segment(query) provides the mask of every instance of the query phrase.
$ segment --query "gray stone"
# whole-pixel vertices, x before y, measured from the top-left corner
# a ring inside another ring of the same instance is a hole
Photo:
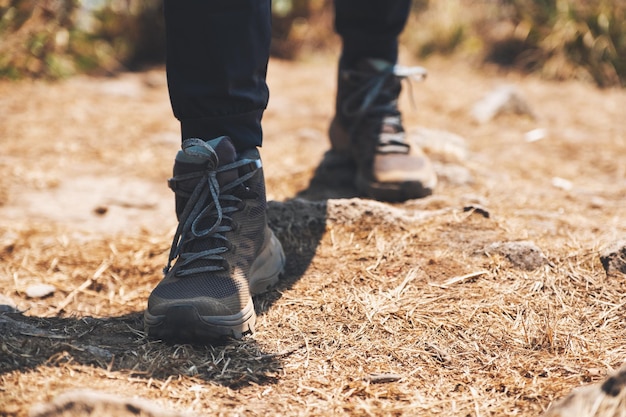
[[[490,245],[485,249],[486,254],[497,253],[504,257],[515,267],[527,271],[531,271],[549,263],[549,261],[538,246],[534,242],[528,241],[513,241],[511,242],[497,242]]]
[[[607,276],[617,276],[626,274],[626,239],[621,241],[615,242],[604,249],[600,255],[600,260]]]
[[[526,100],[518,90],[513,86],[509,85],[505,85],[494,90],[488,94],[482,99],[474,105],[471,111],[471,115],[480,123],[487,123],[499,115],[507,113],[512,114],[527,115],[534,119],[535,115]]]

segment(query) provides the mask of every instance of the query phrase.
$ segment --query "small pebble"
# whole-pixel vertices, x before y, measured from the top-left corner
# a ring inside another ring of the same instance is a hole
[[[490,213],[488,209],[478,204],[470,204],[472,205],[468,205],[464,206],[463,211],[466,212],[472,212],[482,216],[485,218],[490,218]]]
[[[495,89],[474,105],[471,111],[472,116],[480,123],[485,123],[490,121],[499,115],[504,113],[526,115],[535,118],[534,114],[528,103],[515,86],[507,85]]]
[[[27,287],[25,291],[27,298],[43,298],[51,295],[57,290],[53,285],[40,283],[38,284],[34,284]]]
[[[553,177],[552,180],[552,185],[556,188],[566,191],[570,191],[573,187],[573,183],[570,181],[566,179],[558,177]]]
[[[538,141],[543,139],[547,136],[547,132],[546,129],[542,128],[538,128],[529,131],[525,133],[524,137],[525,141],[530,143]]]
[[[604,207],[605,205],[606,207],[606,200],[602,198],[597,196],[594,196],[590,198],[589,203],[590,207],[595,209],[599,209]]]

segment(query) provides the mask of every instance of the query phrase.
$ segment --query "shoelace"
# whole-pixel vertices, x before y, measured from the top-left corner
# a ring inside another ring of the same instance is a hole
[[[201,139],[192,138],[184,141],[181,148],[187,155],[207,160],[209,165],[202,173],[179,219],[179,223],[174,236],[167,265],[163,270],[166,275],[171,269],[172,261],[178,258],[178,265],[177,276],[182,276],[205,272],[210,272],[224,270],[222,254],[229,250],[228,240],[223,233],[233,230],[230,214],[239,210],[236,204],[243,200],[227,191],[232,191],[255,175],[261,164],[261,160],[243,159],[218,167],[219,159],[217,154],[213,148]],[[211,238],[223,241],[224,245],[216,245],[212,248],[191,252],[183,252],[183,247],[193,240]],[[220,186],[217,177],[219,173],[242,167],[250,164],[254,168],[230,183]],[[192,173],[173,177],[173,182],[186,180],[199,177],[198,173]],[[205,260],[209,263],[191,268],[185,268],[199,260]],[[202,228],[200,224],[202,220],[214,218],[215,220]]]
[[[409,81],[410,96],[413,103],[412,89],[410,80],[423,81],[427,75],[426,69],[422,67],[408,67],[395,65],[374,74],[356,70],[345,70],[347,75],[365,80],[344,102],[341,109],[344,115],[355,120],[352,126],[352,134],[366,117],[371,115],[384,117],[384,124],[393,126],[395,133],[384,133],[380,135],[378,147],[382,151],[386,147],[393,151],[399,147],[408,147],[403,138],[400,114],[396,102],[396,97],[390,96],[390,92],[385,88],[391,79],[395,78]]]

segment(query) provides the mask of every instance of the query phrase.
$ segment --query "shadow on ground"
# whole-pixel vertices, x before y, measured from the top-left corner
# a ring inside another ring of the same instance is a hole
[[[297,192],[295,197],[282,202],[268,201],[268,223],[282,244],[287,260],[284,276],[274,291],[255,298],[255,304],[258,314],[262,314],[270,308],[280,297],[282,290],[292,287],[306,272],[316,253],[327,226],[328,200],[333,199],[345,199],[354,198],[360,196],[354,185],[354,179],[356,168],[352,160],[331,150],[325,153],[306,188]]]
[[[252,383],[257,384],[272,383],[281,367],[280,355],[263,352],[253,339],[247,338],[241,341],[230,341],[210,346],[174,345],[146,339],[142,331],[142,313],[138,312],[118,317],[104,318],[41,318],[25,316],[20,313],[0,313],[0,329],[3,353],[0,357],[0,374],[18,370],[22,372],[43,365],[57,367],[73,363],[126,373],[131,377],[165,380],[172,375],[185,375],[192,376],[233,388]]]
[[[27,316],[20,312],[5,310],[0,315],[0,330],[3,353],[0,357],[0,374],[18,370],[22,372],[42,366],[62,366],[69,363],[78,364],[126,373],[134,377],[163,380],[173,375],[189,375],[233,388],[254,384],[268,384],[276,380],[282,367],[281,359],[292,352],[265,352],[252,337],[238,341],[229,339],[213,345],[199,346],[184,344],[171,344],[147,339],[143,331],[142,312],[136,312],[121,316],[100,318],[86,317],[57,317],[47,318]],[[284,277],[274,290],[255,298],[255,303],[258,315],[265,314],[280,297],[283,291],[291,287],[305,275],[316,253],[327,226],[328,199],[349,198],[358,195],[353,185],[354,167],[335,155],[327,153],[317,169],[307,188],[297,193],[295,197],[284,202],[269,201],[268,206],[268,222],[282,243],[287,259]]]

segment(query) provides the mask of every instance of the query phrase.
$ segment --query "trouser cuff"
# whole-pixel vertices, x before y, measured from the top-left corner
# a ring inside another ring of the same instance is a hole
[[[395,64],[398,58],[398,44],[396,39],[377,39],[355,40],[344,38],[340,64],[341,68],[348,68],[352,67],[359,61],[363,59],[370,58],[380,59]]]
[[[241,114],[198,119],[191,119],[181,120],[181,131],[183,140],[190,138],[198,138],[207,141],[220,136],[229,136],[238,152],[262,145],[262,136],[261,119],[263,114],[263,110],[258,110],[253,112]]]

